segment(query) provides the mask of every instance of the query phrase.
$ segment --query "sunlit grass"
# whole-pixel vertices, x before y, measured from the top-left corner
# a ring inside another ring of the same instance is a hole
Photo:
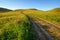
[[[23,11],[27,15],[36,20],[38,20],[37,17],[46,20],[52,23],[54,23],[54,24],[60,25],[60,12],[44,12],[44,11],[39,11],[39,10],[25,10],[25,11]],[[56,40],[60,40],[60,31],[56,28],[50,25],[48,25],[48,24],[41,21],[36,21],[41,24],[41,23],[44,23],[46,26],[50,28],[46,28],[46,30],[51,34],[51,36],[53,36]],[[47,25],[48,25],[48,26]],[[49,26],[50,26],[50,27]],[[59,28],[60,28],[60,27]]]
[[[13,11],[11,12],[5,13],[1,13],[0,16],[0,40],[36,40],[36,36],[35,38],[34,34],[35,36],[34,32],[33,27],[31,23],[25,15],[20,13],[20,11]]]
[[[47,20],[51,22],[56,23],[59,25],[60,23],[60,12],[47,12],[34,10],[28,10],[24,11],[24,13],[32,17],[39,17],[43,19]]]
[[[33,18],[35,18],[38,17],[43,19],[49,21],[53,23],[53,22],[59,25],[60,24],[60,12],[45,12],[40,10],[32,10],[30,9],[29,10],[27,9],[27,10],[15,10],[15,11],[5,12],[5,13],[0,13],[0,40],[37,40],[37,39],[35,35],[37,35],[37,34],[35,34],[32,23],[29,21],[29,19],[26,17],[27,14],[29,16]],[[56,30],[56,28],[53,28],[51,27],[51,29],[46,29],[49,30],[49,32],[54,31],[54,33],[51,34],[51,35],[56,35],[60,33],[57,33],[57,32],[60,32]],[[59,39],[58,35],[56,38]],[[24,13],[24,14],[21,13]],[[26,14],[26,15],[23,15]],[[52,30],[55,29],[55,30]],[[55,33],[56,32],[56,33]]]

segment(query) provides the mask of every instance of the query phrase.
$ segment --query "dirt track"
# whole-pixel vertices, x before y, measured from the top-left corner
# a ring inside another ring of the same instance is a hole
[[[55,40],[52,36],[51,38],[51,34],[50,36],[49,33],[43,28],[42,27],[42,26],[37,23],[31,18],[28,16],[27,16],[30,21],[34,27],[34,29],[37,34],[37,40]]]
[[[60,26],[59,26],[56,24],[50,22],[46,20],[36,17],[37,19],[47,23],[48,24],[58,29],[59,30],[60,30]]]

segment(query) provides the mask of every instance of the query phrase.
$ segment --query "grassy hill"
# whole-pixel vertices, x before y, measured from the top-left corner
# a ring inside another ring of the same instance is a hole
[[[54,11],[54,12],[48,11],[47,13],[46,11],[41,11],[41,10],[26,10],[22,12],[34,19],[33,19],[38,20],[37,23],[40,23],[41,24],[42,21],[40,21],[37,19],[37,17],[49,21],[49,22],[59,25],[59,26],[56,27],[60,28],[60,12],[59,11]],[[60,40],[60,31],[58,29],[46,23],[45,23],[46,24],[46,27],[45,27],[49,34],[50,33],[57,40]],[[44,22],[43,22],[43,25],[44,25]],[[47,27],[49,27],[47,28]],[[47,25],[48,25],[48,26]],[[42,27],[43,27],[43,26]]]
[[[0,12],[5,12],[12,11],[12,10],[0,7]]]
[[[53,11],[55,12],[47,11],[49,12],[38,10],[27,10],[23,11],[24,13],[32,17],[37,17],[50,21],[55,23],[60,24],[60,10],[57,9],[57,8]]]
[[[0,40],[36,40],[35,34],[33,28],[32,24],[31,23],[27,17],[19,11],[10,11],[12,12],[8,12],[0,14]]]
[[[36,36],[35,36],[36,35],[33,28],[32,24],[29,20],[24,14],[28,15],[29,16],[33,18],[38,17],[51,22],[57,23],[59,25],[60,24],[60,12],[59,12],[60,10],[58,10],[59,8],[58,9],[53,9],[53,10],[48,11],[47,13],[46,11],[38,10],[38,9],[17,9],[17,10],[12,11],[8,9],[5,9],[5,8],[0,8],[0,12],[3,12],[3,13],[0,13],[0,40],[37,40]],[[10,11],[9,13],[8,11]],[[25,13],[23,14],[23,13]],[[53,11],[53,12],[52,12]],[[4,13],[5,12],[5,13]]]
[[[51,10],[48,10],[48,12],[60,12],[60,8],[55,8]]]

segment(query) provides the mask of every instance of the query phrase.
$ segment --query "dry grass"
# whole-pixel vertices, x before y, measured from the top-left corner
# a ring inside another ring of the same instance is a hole
[[[36,40],[36,38],[32,27],[34,27],[32,25],[26,16],[19,11],[10,11],[12,12],[0,13],[0,40]]]
[[[56,23],[54,24],[60,25],[60,12],[56,11],[58,12],[49,12],[51,11],[47,12],[36,10],[27,10],[23,11],[23,12],[31,17],[36,21],[38,22],[36,23],[40,23],[43,27],[44,26],[43,28],[47,30],[56,40],[60,40],[60,30],[59,30],[51,25],[46,23],[46,22],[41,21],[40,19],[40,21],[36,18],[39,17],[37,18],[42,18],[43,19],[51,22],[52,23]],[[58,28],[60,28],[59,26]]]

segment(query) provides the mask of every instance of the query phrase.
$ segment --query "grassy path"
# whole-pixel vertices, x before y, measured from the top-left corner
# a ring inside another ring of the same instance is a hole
[[[34,21],[38,23],[38,24],[42,24],[41,25],[51,36],[55,38],[55,40],[60,40],[60,36],[59,33],[60,35],[60,30],[59,26],[56,26],[52,24],[52,23],[42,19],[36,17],[32,19],[36,20]]]
[[[47,31],[44,30],[41,26],[42,25],[39,25],[32,20],[29,16],[27,16],[32,23],[36,32],[38,36],[38,40],[54,40],[54,38],[53,38],[49,35]],[[39,29],[40,27],[40,31]]]

